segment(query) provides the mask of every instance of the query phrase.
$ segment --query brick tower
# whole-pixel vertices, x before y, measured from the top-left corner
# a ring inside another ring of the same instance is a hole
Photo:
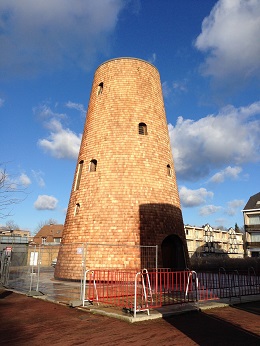
[[[138,245],[153,246],[158,244],[158,266],[176,269],[183,269],[187,266],[188,254],[183,222],[164,106],[160,77],[157,69],[149,63],[136,58],[117,58],[101,64],[95,72],[80,150],[64,227],[62,243],[55,272],[55,277],[73,279],[78,277],[81,264],[78,254],[82,254],[80,243],[90,243],[95,254],[92,258],[88,245],[86,251],[88,260],[87,265],[90,269],[105,268],[121,268],[130,269],[142,267],[142,259]],[[101,244],[113,244],[109,251],[103,251]],[[129,251],[128,246],[138,246]]]

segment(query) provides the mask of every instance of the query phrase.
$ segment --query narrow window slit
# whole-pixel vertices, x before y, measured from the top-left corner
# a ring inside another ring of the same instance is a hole
[[[142,135],[147,135],[147,125],[144,123],[139,123],[138,127],[139,131],[139,134]]]

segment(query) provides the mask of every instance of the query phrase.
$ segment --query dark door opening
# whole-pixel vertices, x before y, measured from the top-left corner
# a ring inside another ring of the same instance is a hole
[[[181,239],[176,235],[168,235],[163,241],[161,246],[162,252],[162,257],[163,267],[165,268],[169,268],[173,270],[185,270],[186,268],[186,263],[183,244]]]

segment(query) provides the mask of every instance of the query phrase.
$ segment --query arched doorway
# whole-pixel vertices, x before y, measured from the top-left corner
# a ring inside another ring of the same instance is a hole
[[[184,270],[186,267],[186,263],[183,244],[182,241],[179,236],[175,235],[168,235],[163,241],[161,246],[163,267],[166,268],[170,268],[174,270]]]

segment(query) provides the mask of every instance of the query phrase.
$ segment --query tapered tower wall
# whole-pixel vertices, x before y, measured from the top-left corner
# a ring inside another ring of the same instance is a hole
[[[185,257],[187,254],[187,249],[179,197],[165,112],[159,73],[153,65],[142,60],[131,58],[118,58],[104,63],[97,68],[94,77],[82,140],[63,232],[62,245],[75,243],[145,245],[159,245],[159,265],[163,266],[161,250],[162,243],[167,236],[176,235],[181,239]],[[88,265],[91,268],[137,268],[141,266],[140,250],[135,250],[130,252],[114,247],[105,256],[100,246],[95,249],[95,256]],[[74,278],[76,269],[81,264],[75,255],[77,246],[73,251],[61,251],[54,276],[64,278]]]

